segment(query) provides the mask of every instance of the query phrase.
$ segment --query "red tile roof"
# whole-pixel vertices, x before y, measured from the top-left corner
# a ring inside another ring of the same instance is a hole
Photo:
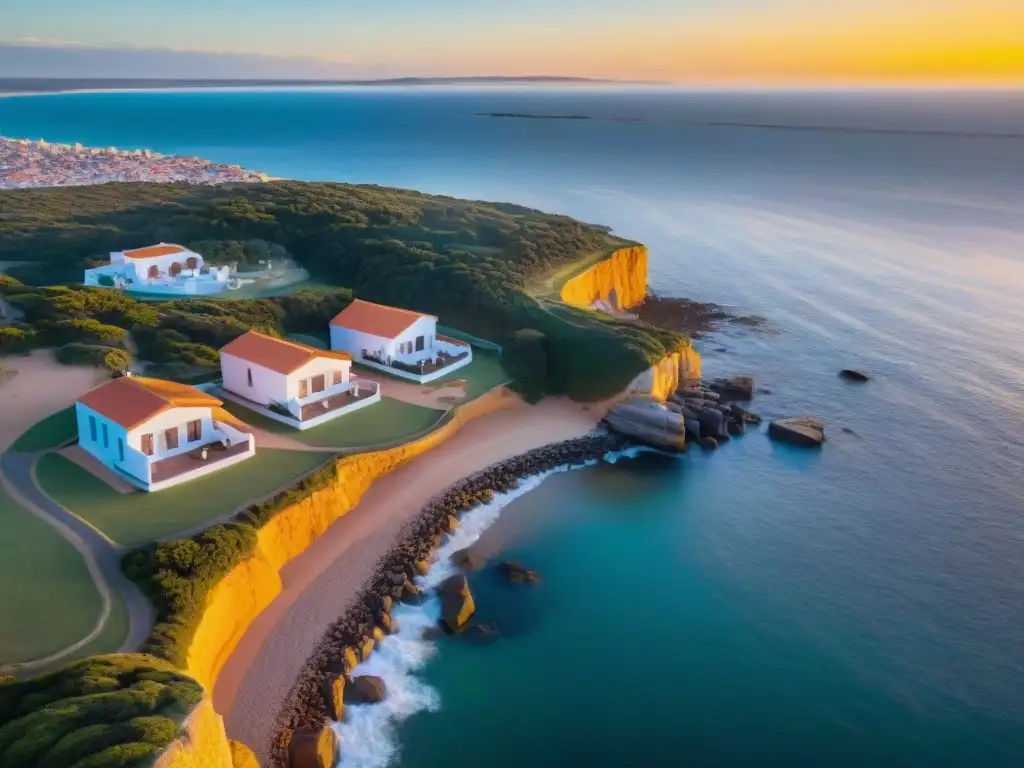
[[[132,429],[160,413],[175,407],[215,407],[223,404],[220,400],[194,387],[158,379],[131,376],[114,379],[93,389],[77,400],[83,404],[126,429]]]
[[[395,338],[399,335],[417,320],[424,317],[436,317],[408,310],[356,299],[336,316],[332,320],[330,324],[385,338]]]
[[[162,244],[130,250],[122,252],[125,258],[134,259],[143,259],[186,252],[185,248],[179,245],[160,243]]]
[[[242,359],[283,374],[290,374],[312,360],[318,358],[331,358],[341,360],[352,360],[348,353],[324,350],[269,336],[254,330],[250,330],[221,348],[221,353]]]

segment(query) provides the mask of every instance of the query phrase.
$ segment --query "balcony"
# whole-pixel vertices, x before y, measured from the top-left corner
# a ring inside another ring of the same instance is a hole
[[[339,388],[333,388],[321,393],[315,393],[309,397],[291,402],[288,410],[294,414],[298,410],[298,418],[300,422],[305,422],[334,412],[352,408],[368,400],[379,399],[379,383],[358,379],[354,378]]]

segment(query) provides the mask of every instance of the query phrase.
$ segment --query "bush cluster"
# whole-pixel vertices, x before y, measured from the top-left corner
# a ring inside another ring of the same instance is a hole
[[[56,355],[58,361],[66,365],[91,365],[105,368],[113,372],[123,372],[130,366],[132,358],[130,353],[124,349],[78,342],[72,342],[59,348]]]
[[[140,653],[94,657],[76,662],[54,672],[23,681],[0,681],[0,764],[7,768],[132,768],[151,764],[156,755],[179,736],[183,720],[202,698],[202,687],[166,662]]]

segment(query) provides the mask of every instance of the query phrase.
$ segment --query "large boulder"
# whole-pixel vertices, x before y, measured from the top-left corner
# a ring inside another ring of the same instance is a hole
[[[803,447],[819,447],[825,441],[824,424],[820,418],[812,417],[797,417],[772,421],[769,426],[768,436],[776,440]]]
[[[749,375],[736,375],[730,377],[720,378],[715,380],[710,384],[710,388],[715,392],[729,398],[748,400],[752,399],[754,395],[755,383],[754,377]]]
[[[425,597],[421,589],[410,581],[406,580],[401,587],[401,601],[406,604],[415,605],[420,605],[424,602]]]
[[[704,437],[709,437],[718,438],[726,434],[724,413],[715,408],[704,407],[696,409],[697,420],[700,427],[700,435]]]
[[[361,705],[378,703],[387,697],[387,689],[383,680],[376,676],[365,675],[352,678],[344,688],[344,703],[354,705]]]
[[[480,556],[474,551],[472,547],[468,547],[463,549],[458,550],[450,555],[449,560],[452,564],[461,569],[466,570],[477,570],[483,566],[485,559]]]
[[[288,768],[333,768],[337,762],[339,746],[337,736],[329,725],[319,728],[310,728],[298,729],[293,732],[288,749]]]
[[[682,414],[672,411],[659,401],[648,397],[633,397],[616,404],[606,414],[605,421],[609,428],[634,440],[663,450],[678,451],[685,450],[685,426]]]
[[[344,695],[346,678],[342,675],[332,673],[325,680],[323,686],[323,696],[326,709],[334,720],[339,722],[342,720],[344,711]]]
[[[475,610],[475,604],[466,579],[464,575],[454,575],[445,580],[439,587],[442,606],[442,623],[449,632],[456,633],[465,627]]]

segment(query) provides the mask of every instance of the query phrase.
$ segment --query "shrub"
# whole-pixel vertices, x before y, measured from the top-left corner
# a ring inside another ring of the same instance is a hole
[[[0,327],[0,354],[6,354],[26,352],[34,348],[37,338],[36,331],[13,327]]]
[[[75,319],[52,320],[40,324],[40,332],[49,344],[60,345],[76,342],[112,347],[123,346],[127,338],[127,333],[124,329],[92,319]]]
[[[130,366],[132,359],[130,353],[124,349],[74,342],[65,345],[58,349],[56,356],[58,361],[66,365],[91,365],[105,368],[113,372],[120,372],[125,370]]]
[[[113,276],[108,275],[105,274],[98,276],[97,281],[98,285],[110,288],[114,287],[115,283]]]
[[[7,768],[59,768],[89,766],[96,768],[127,768],[141,765],[140,759],[150,759],[178,736],[183,720],[202,698],[202,687],[165,661],[141,654],[92,657],[72,664],[53,672],[28,680],[0,683],[0,764]]]

